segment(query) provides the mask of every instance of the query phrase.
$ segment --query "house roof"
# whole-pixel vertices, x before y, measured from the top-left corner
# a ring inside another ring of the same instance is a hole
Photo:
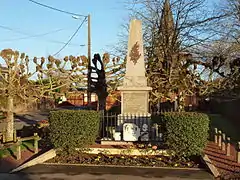
[[[8,68],[4,67],[0,64],[0,71],[7,73],[8,72]]]

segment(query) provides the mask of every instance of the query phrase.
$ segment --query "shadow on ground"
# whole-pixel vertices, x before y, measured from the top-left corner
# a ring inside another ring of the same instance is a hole
[[[24,170],[19,173],[22,173],[34,175],[49,174],[54,174],[59,173],[64,174],[68,176],[74,176],[87,174],[99,177],[100,178],[107,175],[122,176],[140,177],[145,179],[154,178],[160,178],[158,179],[170,177],[173,178],[197,179],[212,179],[212,175],[207,172],[208,171],[202,170],[183,170],[171,169],[143,168],[121,167],[95,167],[83,166],[61,165],[47,165],[41,164]]]
[[[23,172],[24,173],[18,174],[12,174],[8,173],[13,169],[16,168],[16,163],[15,163],[11,160],[8,158],[1,158],[0,156],[0,179],[3,180],[32,180],[29,176],[29,175]]]

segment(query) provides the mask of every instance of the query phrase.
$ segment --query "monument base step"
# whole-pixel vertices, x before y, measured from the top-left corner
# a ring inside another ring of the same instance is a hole
[[[124,145],[128,146],[129,145],[133,145],[133,142],[118,141],[106,141],[102,140],[100,143],[102,144],[100,145]]]

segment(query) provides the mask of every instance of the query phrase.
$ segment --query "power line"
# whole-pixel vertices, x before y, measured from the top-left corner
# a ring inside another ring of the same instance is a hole
[[[71,15],[76,16],[82,17],[86,17],[87,16],[83,15],[75,13],[69,12],[64,10],[58,9],[54,7],[49,6],[35,1],[33,0],[28,0],[31,2],[43,7],[47,8],[60,12]]]
[[[68,45],[78,32],[82,26],[85,21],[87,20],[87,16],[86,16],[79,26],[70,38],[60,50],[56,52],[53,56],[56,56],[58,54]]]
[[[60,44],[67,44],[65,42],[53,40],[48,40],[48,42],[50,42]],[[78,45],[80,44],[70,43],[67,45],[72,46],[78,46],[83,47],[87,45],[84,44],[82,44]]]
[[[45,33],[39,34],[26,36],[26,37],[17,38],[13,39],[1,40],[1,42],[14,41],[19,40],[23,40],[33,38],[45,36],[51,34],[65,30],[63,29],[59,29],[57,30],[52,31]],[[27,33],[21,33],[19,34],[24,34],[24,35]]]
[[[19,33],[19,34],[28,35],[27,33],[14,29],[13,28],[1,25],[0,24],[0,28],[11,31]]]
[[[40,37],[48,35],[54,33],[61,31],[65,30],[64,29],[60,29],[56,30],[41,34],[35,34],[37,35],[27,33],[19,30],[17,30],[13,28],[1,25],[0,24],[0,28],[10,31],[12,31],[19,34],[26,35],[28,36],[26,37],[18,38],[14,39],[4,40],[1,41],[0,39],[0,42],[12,41],[23,40],[36,37]],[[44,41],[60,44],[65,44],[67,43],[59,41],[53,40],[46,40]],[[82,47],[86,45],[73,44],[69,44],[67,45],[74,46],[80,46]]]

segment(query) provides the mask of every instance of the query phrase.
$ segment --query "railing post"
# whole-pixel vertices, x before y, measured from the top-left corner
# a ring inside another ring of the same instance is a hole
[[[157,141],[156,132],[156,123],[154,123],[151,129],[152,129],[151,136],[151,140],[156,141]]]
[[[227,137],[227,148],[226,155],[229,156],[230,156],[230,146],[231,148],[230,143],[230,137]]]
[[[37,154],[38,152],[38,142],[39,138],[37,133],[34,133],[34,153]]]
[[[221,149],[222,141],[222,132],[221,131],[217,132],[219,133],[218,136],[218,145]]]
[[[14,142],[17,142],[17,134],[16,130],[14,130],[13,139]]]
[[[22,141],[21,143],[20,137],[17,137],[17,144],[16,142],[17,146],[17,150],[16,154],[17,152],[16,156],[17,160],[20,160],[21,158],[21,147]]]
[[[237,145],[237,163],[240,163],[240,142],[238,142]]]
[[[222,133],[222,148],[221,146],[222,150],[222,151],[226,151],[226,143],[225,145],[226,141],[226,137],[225,133]]]
[[[158,142],[160,140],[159,135],[159,128],[158,124],[155,124],[155,138]]]
[[[6,131],[4,129],[2,136],[2,140],[3,144],[6,142]]]
[[[215,130],[214,137],[214,141],[216,145],[218,142],[218,129],[217,128],[213,129]]]

